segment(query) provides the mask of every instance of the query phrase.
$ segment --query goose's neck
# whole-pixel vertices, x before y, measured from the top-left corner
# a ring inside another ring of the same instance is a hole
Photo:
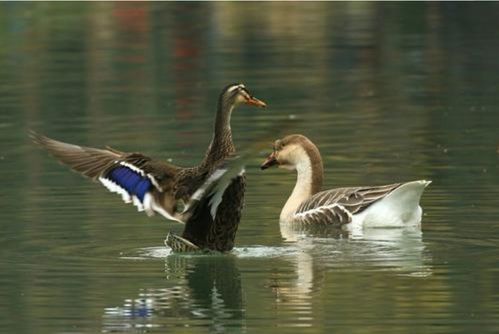
[[[231,153],[235,152],[235,147],[232,140],[232,136],[230,124],[230,120],[234,105],[222,100],[219,103],[215,121],[213,137],[206,154],[203,164],[204,165],[209,167],[227,158]]]
[[[296,166],[297,176],[297,180],[294,188],[291,194],[281,212],[280,219],[282,221],[289,221],[291,217],[302,203],[318,192],[319,192],[322,186],[323,178],[323,171],[322,162],[319,155],[318,157],[312,156],[312,157],[307,154],[300,161]]]

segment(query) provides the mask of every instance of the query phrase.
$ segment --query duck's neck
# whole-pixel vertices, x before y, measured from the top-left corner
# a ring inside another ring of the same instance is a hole
[[[323,178],[323,169],[321,157],[317,154],[305,154],[296,166],[297,176],[297,180],[294,188],[291,194],[281,212],[280,219],[282,221],[288,221],[302,203],[318,192],[319,192],[322,186]]]
[[[230,120],[234,105],[226,101],[221,98],[219,102],[215,121],[213,137],[203,161],[203,165],[210,167],[225,159],[236,150],[232,140],[232,136],[230,124]]]

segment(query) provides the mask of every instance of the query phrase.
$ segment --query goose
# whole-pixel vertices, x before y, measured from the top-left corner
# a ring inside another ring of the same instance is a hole
[[[217,182],[228,169],[227,162],[235,155],[235,148],[232,138],[230,123],[231,115],[234,109],[243,104],[262,108],[266,107],[266,103],[254,97],[243,84],[237,83],[226,86],[219,96],[212,140],[201,163],[197,166],[188,168],[176,166],[167,162],[151,158],[141,153],[126,153],[107,147],[103,149],[79,146],[55,140],[34,132],[30,134],[33,141],[61,162],[82,175],[102,183],[109,191],[120,194],[125,203],[133,203],[139,211],[144,211],[149,217],[157,213],[167,219],[186,224],[181,236],[169,233],[164,243],[177,252],[183,252],[203,250],[226,252],[232,249],[242,210],[245,187],[245,175],[242,167],[224,187],[216,187]],[[215,188],[218,193],[213,193]]]
[[[262,170],[275,166],[289,170],[297,170],[297,180],[293,190],[282,210],[280,216],[280,223],[295,223],[309,225],[327,224],[337,226],[355,233],[365,227],[400,227],[412,225],[417,225],[421,222],[422,210],[419,204],[420,198],[424,190],[432,181],[421,180],[377,186],[348,187],[332,189],[321,191],[323,180],[323,165],[320,153],[315,144],[305,136],[298,134],[293,134],[277,140],[273,143],[273,151],[260,166]]]

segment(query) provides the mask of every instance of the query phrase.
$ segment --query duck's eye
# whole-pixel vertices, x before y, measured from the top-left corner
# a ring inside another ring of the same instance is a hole
[[[244,96],[245,97],[250,98],[251,95],[248,90],[243,87],[239,87],[238,92],[240,94]]]

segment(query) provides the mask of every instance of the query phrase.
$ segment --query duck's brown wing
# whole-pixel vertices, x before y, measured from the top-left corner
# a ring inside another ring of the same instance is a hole
[[[339,188],[323,191],[316,194],[301,204],[297,210],[293,217],[293,221],[308,224],[328,224],[340,226],[351,222],[354,214],[359,213],[375,202],[383,198],[401,185],[400,183],[381,186],[365,187],[353,187]]]
[[[152,159],[139,153],[125,153],[110,148],[100,149],[80,146],[57,141],[31,131],[30,135],[34,142],[45,149],[58,160],[75,171],[94,180],[98,180],[110,191],[120,194],[126,203],[133,203],[141,211],[145,211],[149,216],[158,213],[169,219],[181,221],[175,212],[176,204],[174,193],[175,176],[181,168],[162,161]]]

